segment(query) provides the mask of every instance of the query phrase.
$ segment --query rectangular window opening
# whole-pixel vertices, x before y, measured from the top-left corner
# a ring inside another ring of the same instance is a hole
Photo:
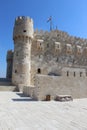
[[[80,72],[80,77],[82,77],[82,72]]]
[[[86,73],[86,78],[87,76],[87,71]]]
[[[23,32],[26,32],[26,30],[23,30]]]
[[[76,74],[74,71],[74,76],[75,78]]]
[[[69,71],[67,71],[67,78],[69,75]]]
[[[15,70],[15,73],[17,73],[17,70]]]
[[[47,44],[47,48],[49,48],[49,44]]]
[[[18,52],[16,52],[16,56],[18,56]]]

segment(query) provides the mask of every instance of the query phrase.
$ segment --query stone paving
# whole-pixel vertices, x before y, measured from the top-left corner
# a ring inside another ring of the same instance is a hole
[[[0,130],[87,130],[87,99],[82,99],[76,100],[69,102],[60,102],[52,101],[48,102],[42,101],[34,101],[28,97],[24,97],[21,93],[11,92],[0,92]]]

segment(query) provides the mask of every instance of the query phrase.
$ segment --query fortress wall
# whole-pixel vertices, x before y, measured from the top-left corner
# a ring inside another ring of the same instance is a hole
[[[35,94],[36,94],[35,97],[36,98],[39,100],[44,100],[46,97],[46,95],[51,95],[51,99],[55,99],[56,97],[56,95],[71,95],[73,99],[74,98],[87,98],[87,76],[85,72],[86,71],[82,69],[82,71],[81,68],[79,73],[79,69],[76,70],[78,71],[72,70],[74,69],[70,69],[73,71],[71,71],[69,76],[63,74],[62,76],[54,76],[38,75],[36,76],[35,87],[36,85]],[[74,77],[73,72],[75,71],[76,75]],[[82,74],[80,78],[80,72],[83,72],[82,73]]]

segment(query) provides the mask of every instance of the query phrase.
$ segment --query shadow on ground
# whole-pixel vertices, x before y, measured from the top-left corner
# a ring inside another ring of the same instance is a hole
[[[15,101],[13,102],[20,102],[24,101],[22,102],[27,101],[25,102],[30,101],[37,101],[33,99],[20,99],[16,98],[11,100]]]
[[[16,93],[18,96],[23,97],[29,97],[27,96],[26,96],[22,93]]]

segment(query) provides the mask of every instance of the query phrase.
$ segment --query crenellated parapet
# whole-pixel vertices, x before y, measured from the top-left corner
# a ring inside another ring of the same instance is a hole
[[[67,32],[62,31],[58,30],[54,30],[50,32],[44,31],[41,30],[41,31],[36,30],[34,33],[37,40],[39,37],[39,39],[50,40],[54,40],[56,43],[56,41],[67,44],[77,44],[83,46],[83,45],[87,45],[87,39],[82,38],[69,35]]]
[[[15,20],[15,24],[18,24],[19,22],[23,22],[23,19],[25,21],[32,22],[33,24],[33,20],[27,16],[18,16]]]

